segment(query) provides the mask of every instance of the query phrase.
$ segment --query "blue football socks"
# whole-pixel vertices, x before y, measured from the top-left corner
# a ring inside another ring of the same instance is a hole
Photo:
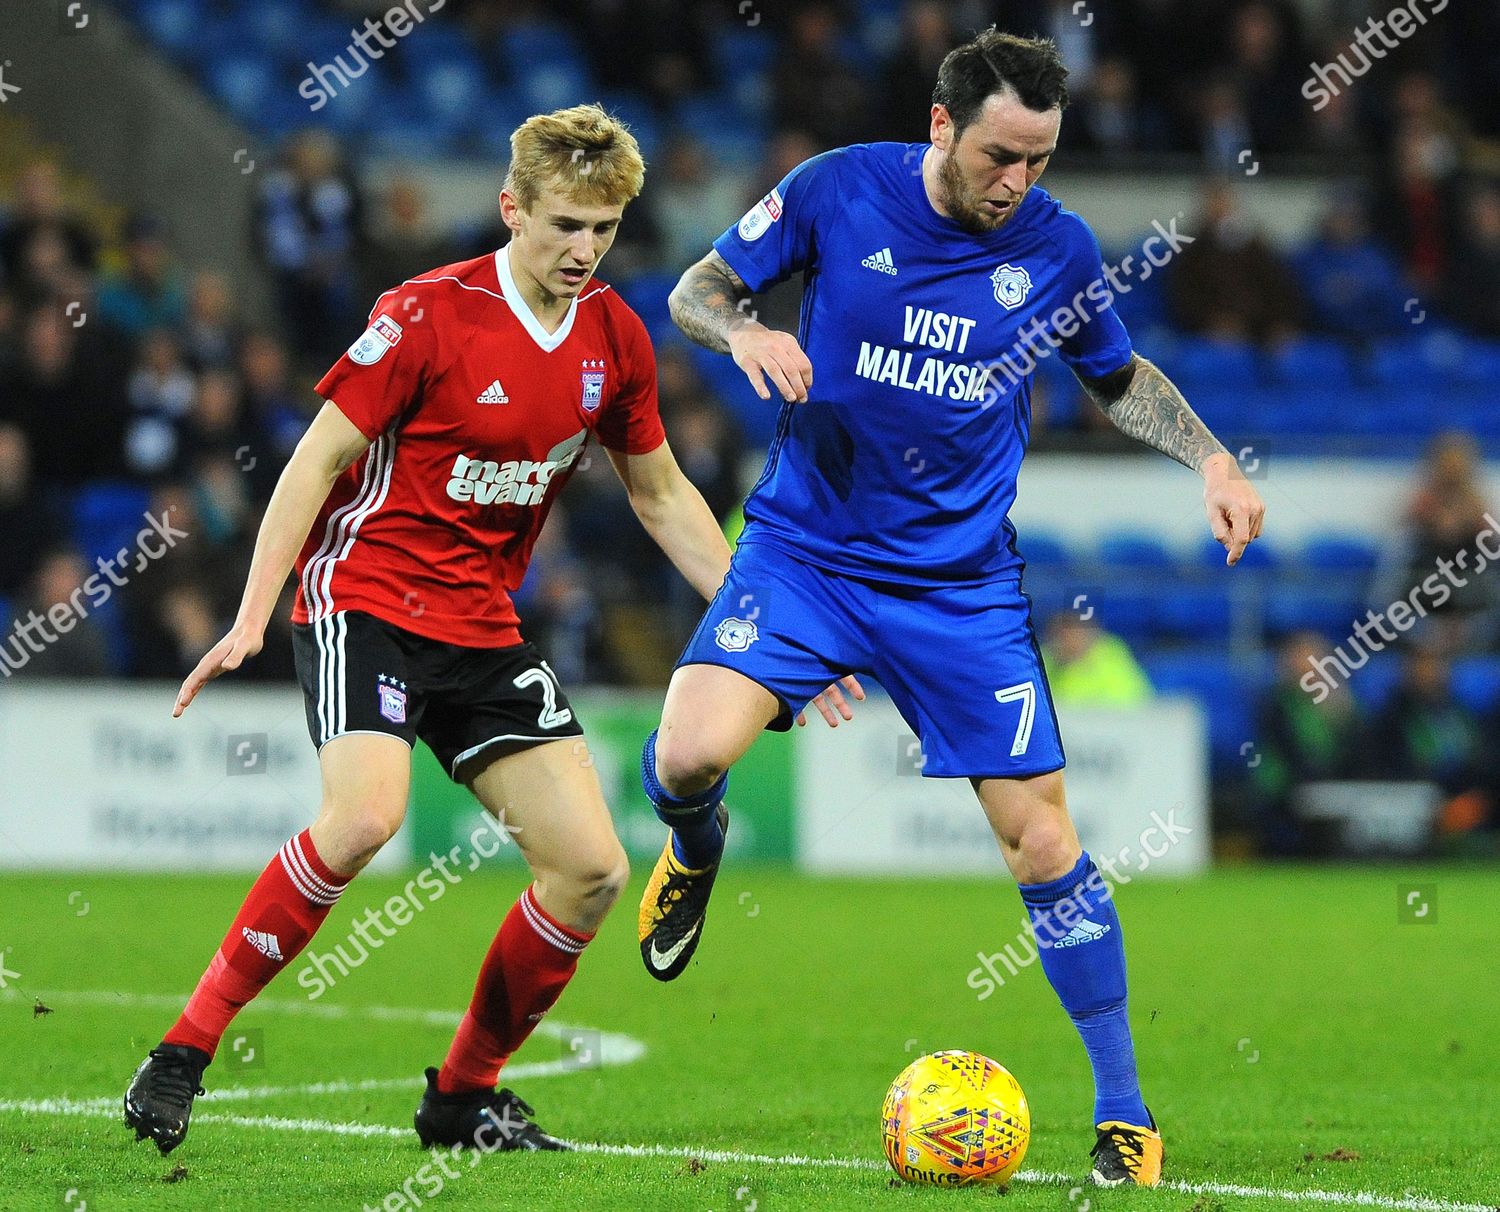
[[[1142,1126],[1150,1122],[1141,1096],[1127,1014],[1126,964],[1121,927],[1111,890],[1086,851],[1072,870],[1054,881],[1018,887],[1032,924],[1042,967],[1084,1042],[1096,1086],[1095,1123],[1116,1120]]]
[[[656,775],[656,747],[657,731],[653,730],[643,746],[641,772],[643,786],[659,819],[671,828],[674,854],[683,865],[692,870],[701,870],[717,861],[724,847],[724,833],[718,819],[716,809],[726,795],[728,776],[727,771],[709,788],[694,795],[679,798],[671,795],[663,788]]]

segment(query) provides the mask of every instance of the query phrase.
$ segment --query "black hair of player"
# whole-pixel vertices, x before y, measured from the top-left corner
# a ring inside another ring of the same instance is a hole
[[[1039,113],[1066,108],[1069,102],[1066,80],[1068,73],[1054,40],[1042,37],[1026,38],[1002,32],[992,26],[969,42],[952,50],[940,65],[932,103],[946,106],[958,136],[974,120],[988,97],[1010,87],[1027,108]]]

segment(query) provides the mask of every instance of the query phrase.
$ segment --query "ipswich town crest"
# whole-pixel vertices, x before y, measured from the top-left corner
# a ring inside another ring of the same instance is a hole
[[[595,411],[601,405],[605,376],[605,363],[603,359],[584,359],[581,373],[582,391],[582,407],[589,412]]]
[[[1013,266],[1007,263],[997,267],[990,277],[996,301],[1008,310],[1013,310],[1025,302],[1032,287],[1032,281],[1027,271],[1023,268]]]

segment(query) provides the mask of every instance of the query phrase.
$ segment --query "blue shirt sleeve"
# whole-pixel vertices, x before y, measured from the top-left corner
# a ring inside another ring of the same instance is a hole
[[[834,181],[840,150],[834,150],[805,161],[785,177],[783,181],[714,242],[714,249],[755,293],[800,272],[816,259],[817,229],[836,201]]]
[[[1104,274],[1102,254],[1097,239],[1087,225],[1079,220],[1067,271],[1070,282],[1067,299],[1080,299],[1077,318],[1082,322],[1071,336],[1060,335],[1059,354],[1065,363],[1085,378],[1101,378],[1123,368],[1131,358],[1133,351],[1129,334],[1114,307],[1114,289]]]

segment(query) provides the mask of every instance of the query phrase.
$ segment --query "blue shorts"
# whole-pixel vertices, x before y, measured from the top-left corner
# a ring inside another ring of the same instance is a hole
[[[1055,712],[1030,618],[1030,604],[1016,576],[982,584],[915,586],[867,580],[810,565],[770,544],[741,542],[728,574],[677,664],[715,664],[735,670],[768,689],[785,708],[771,728],[784,731],[809,701],[844,674],[870,674],[888,692],[905,721],[921,741],[924,774],[941,777],[1020,777],[1056,771],[1065,763]]]

